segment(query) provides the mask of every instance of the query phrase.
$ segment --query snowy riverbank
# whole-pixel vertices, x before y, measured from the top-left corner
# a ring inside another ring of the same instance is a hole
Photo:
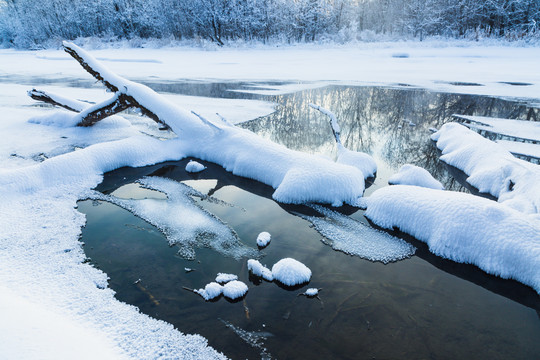
[[[53,111],[29,107],[33,103],[26,95],[34,79],[91,79],[74,60],[60,50],[28,51],[0,50],[0,90],[4,95],[0,101],[3,117],[0,127],[3,139],[0,149],[0,268],[1,296],[10,299],[0,302],[0,313],[13,316],[0,327],[3,341],[0,345],[0,357],[16,353],[18,358],[32,358],[37,351],[54,359],[55,348],[64,345],[62,337],[38,338],[29,333],[10,331],[32,317],[60,319],[49,324],[57,334],[73,333],[74,329],[86,335],[72,339],[74,345],[64,357],[79,357],[83,343],[97,343],[103,350],[99,357],[127,355],[136,358],[212,358],[222,356],[206,345],[206,340],[198,336],[184,336],[170,325],[141,314],[134,307],[118,302],[107,285],[107,275],[83,262],[85,255],[78,240],[85,218],[75,209],[77,200],[87,197],[90,189],[99,183],[104,172],[123,166],[137,166],[181,158],[185,153],[179,142],[162,141],[143,135],[154,130],[147,122],[108,121],[90,129],[60,126],[63,116],[52,116],[57,121],[45,122],[28,119]],[[92,51],[94,55],[114,71],[128,78],[158,81],[183,80],[288,81],[288,85],[253,89],[261,93],[289,92],[310,86],[322,86],[329,83],[396,86],[402,84],[442,91],[525,98],[540,102],[540,74],[537,70],[540,49],[497,46],[436,47],[425,44],[414,46],[398,43],[383,46],[345,47],[302,46],[286,48],[222,49],[207,51],[192,49],[112,49]],[[199,98],[197,106],[235,118],[249,119],[272,112],[269,103],[247,101],[221,101]],[[64,87],[60,93],[78,98],[71,88]],[[92,99],[97,91],[93,89],[82,95]],[[43,323],[34,323],[38,329],[48,327]],[[101,91],[96,100],[108,97]],[[509,83],[526,83],[531,85],[514,86]],[[33,348],[21,345],[33,343]],[[44,157],[53,158],[41,163]]]

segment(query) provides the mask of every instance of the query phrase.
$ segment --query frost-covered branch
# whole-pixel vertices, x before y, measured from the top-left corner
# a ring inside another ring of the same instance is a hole
[[[64,42],[63,45],[65,51],[78,61],[83,68],[115,94],[112,98],[103,102],[87,108],[84,103],[47,92],[34,89],[28,92],[29,96],[36,100],[41,101],[73,111],[80,113],[80,119],[77,123],[78,126],[90,126],[107,117],[118,113],[130,108],[139,108],[142,114],[163,125],[163,130],[170,128],[163,120],[146,106],[142,104],[134,97],[128,94],[127,84],[134,84],[120,77],[113,73],[87,54],[81,49],[72,43]]]
[[[310,103],[309,106],[319,111],[330,118],[330,121],[333,133],[337,143],[341,145],[342,144],[340,138],[340,132],[341,130],[338,122],[336,117],[334,113],[327,109],[323,108],[318,105]]]
[[[79,113],[80,121],[76,122],[78,126],[92,126],[97,122],[109,116],[116,114],[125,110],[133,106],[130,98],[121,93],[118,93],[110,99],[104,101],[88,108],[84,110]]]
[[[361,152],[352,151],[343,146],[340,139],[340,127],[336,117],[333,112],[318,105],[310,103],[309,106],[319,111],[330,118],[331,127],[337,144],[338,154],[337,162],[355,167],[362,171],[365,178],[374,177],[377,170],[377,166],[373,158],[368,154]]]

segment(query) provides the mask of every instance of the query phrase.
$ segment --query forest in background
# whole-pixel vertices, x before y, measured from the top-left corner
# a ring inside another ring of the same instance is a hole
[[[500,38],[508,40],[540,40],[540,0],[0,0],[0,46],[31,49],[51,46],[55,41],[94,37],[109,41],[137,39],[205,40],[221,45],[234,41],[272,43],[337,42],[413,39],[422,40],[427,37],[462,38],[474,40],[486,38]]]

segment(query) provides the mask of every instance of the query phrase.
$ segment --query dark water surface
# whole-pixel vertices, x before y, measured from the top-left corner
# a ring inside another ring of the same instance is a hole
[[[272,233],[271,245],[260,251],[260,261],[270,267],[281,258],[292,257],[307,265],[313,273],[310,284],[293,290],[248,276],[245,259],[233,260],[207,248],[196,249],[196,261],[184,260],[156,228],[125,210],[106,202],[86,201],[79,202],[79,210],[88,216],[82,237],[86,253],[94,265],[107,273],[119,300],[138,306],[142,312],[171,323],[184,333],[199,333],[208,339],[210,345],[233,359],[257,358],[298,359],[534,359],[540,355],[540,298],[533,290],[516,282],[490,276],[470,265],[458,264],[433,256],[423,243],[402,236],[418,248],[414,257],[390,264],[375,263],[336,251],[322,241],[322,236],[298,214],[314,213],[309,207],[278,204],[271,199],[273,189],[257,182],[234,176],[216,165],[205,163],[209,168],[196,176],[184,171],[188,159],[136,169],[120,169],[107,175],[97,190],[124,198],[164,198],[163,194],[139,187],[135,181],[145,176],[160,176],[182,182],[221,201],[195,198],[197,204],[227,223],[247,246],[256,248],[255,239],[261,231]],[[191,93],[189,84],[150,85],[161,91],[210,96],[265,99],[278,104],[274,114],[241,125],[259,134],[296,150],[335,156],[335,146],[328,120],[307,105],[312,102],[333,110],[340,121],[344,146],[373,154],[379,166],[377,177],[366,191],[366,195],[387,184],[387,178],[407,162],[426,168],[449,189],[468,192],[461,173],[439,162],[437,151],[429,139],[429,129],[450,121],[453,113],[526,119],[539,111],[522,104],[493,98],[433,93],[427,91],[366,87],[329,87],[276,96],[252,95],[226,91],[232,84],[196,84]],[[237,303],[222,298],[211,303],[182,288],[200,288],[214,280],[218,272],[237,274],[249,287],[248,295]],[[297,296],[309,287],[322,288],[319,299]],[[367,223],[359,209],[343,208],[343,212],[355,219]]]

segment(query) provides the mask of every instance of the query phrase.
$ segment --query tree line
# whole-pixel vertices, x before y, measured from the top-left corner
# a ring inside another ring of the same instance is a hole
[[[38,0],[0,0],[0,45],[31,48],[55,39],[75,39],[79,37],[97,37],[111,39],[155,38],[188,39],[206,39],[221,45],[229,41],[292,42],[372,40],[384,38],[401,39],[417,38],[421,40],[429,36],[440,36],[454,38],[477,38],[492,37],[509,39],[540,38],[540,0]]]

